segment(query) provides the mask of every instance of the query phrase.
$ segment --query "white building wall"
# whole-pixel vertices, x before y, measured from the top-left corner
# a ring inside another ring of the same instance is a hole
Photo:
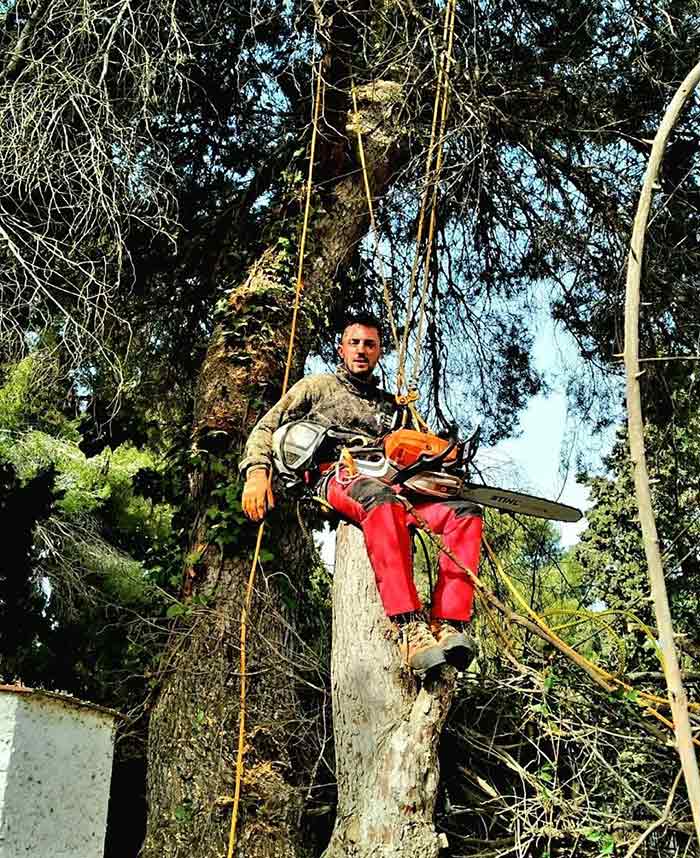
[[[17,704],[17,695],[0,694],[0,855],[2,850],[2,837],[5,800],[14,736],[14,714]]]
[[[0,692],[0,858],[102,858],[112,762],[114,718],[111,714],[39,692],[18,693]]]

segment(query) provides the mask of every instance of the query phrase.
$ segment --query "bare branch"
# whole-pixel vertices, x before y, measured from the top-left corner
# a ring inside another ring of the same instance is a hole
[[[687,76],[677,91],[656,134],[645,176],[634,224],[628,261],[625,313],[625,360],[627,387],[628,428],[636,494],[647,564],[659,634],[659,644],[663,654],[665,673],[678,748],[697,834],[700,840],[700,777],[688,715],[687,698],[683,685],[674,640],[674,633],[651,497],[646,461],[639,377],[639,317],[641,272],[645,236],[653,190],[656,184],[667,141],[686,101],[700,81],[700,62]]]
[[[131,267],[125,240],[133,229],[174,238],[175,202],[172,190],[173,170],[168,153],[158,143],[154,132],[163,113],[176,107],[185,81],[184,68],[192,51],[169,0],[153,0],[141,5],[128,0],[99,0],[78,4],[60,0],[39,3],[14,37],[4,34],[5,66],[0,71],[0,336],[24,345],[26,334],[37,336],[50,324],[57,329],[75,365],[87,354],[97,354],[111,364],[120,383],[119,361],[104,348],[106,326],[123,323],[113,308],[117,286],[130,276]]]

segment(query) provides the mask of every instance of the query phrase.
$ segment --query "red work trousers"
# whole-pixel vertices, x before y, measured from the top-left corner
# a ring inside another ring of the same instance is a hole
[[[338,513],[361,526],[385,613],[389,616],[420,610],[421,606],[413,578],[411,536],[408,529],[418,523],[396,496],[396,491],[379,480],[361,475],[348,481],[342,470],[339,481],[335,475],[328,480],[325,494],[328,502]],[[479,561],[482,521],[479,508],[465,500],[433,500],[422,497],[410,500],[416,511],[434,532],[442,535],[445,544],[462,564],[477,575]],[[467,621],[472,616],[474,585],[468,575],[444,553],[440,551],[437,583],[432,598],[431,613],[433,618]]]

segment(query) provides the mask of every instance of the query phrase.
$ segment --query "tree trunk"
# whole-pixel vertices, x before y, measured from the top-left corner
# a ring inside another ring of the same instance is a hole
[[[338,802],[336,828],[323,858],[436,858],[446,839],[435,831],[433,820],[439,777],[437,746],[455,691],[456,671],[445,667],[435,680],[420,684],[404,666],[396,636],[383,610],[359,529],[342,524],[338,534],[333,595],[332,687]]]
[[[150,720],[148,768],[149,826],[144,855],[183,858],[218,858],[225,856],[233,790],[238,719],[240,614],[250,562],[246,557],[225,561],[217,573],[218,583],[212,606],[196,607],[174,634],[166,654],[163,688]],[[248,637],[247,741],[241,810],[242,824],[236,854],[248,858],[284,858],[303,855],[297,835],[300,801],[294,781],[294,764],[288,748],[287,726],[299,720],[295,696],[295,674],[299,673],[288,639],[290,612],[284,608],[283,588],[264,570],[260,569]],[[303,544],[269,546],[278,554],[273,564],[283,566],[285,557],[306,560]],[[208,567],[206,573],[210,579],[214,568]]]
[[[234,779],[238,716],[240,616],[256,528],[242,520],[235,470],[240,449],[254,422],[280,397],[293,297],[294,259],[280,241],[263,253],[242,285],[233,291],[212,340],[200,375],[195,410],[195,439],[199,468],[192,484],[197,515],[184,587],[188,598],[187,614],[172,635],[160,667],[161,690],[150,718],[148,794],[150,819],[142,858],[221,858],[225,856]],[[246,858],[299,858],[306,854],[298,833],[304,772],[297,766],[298,741],[289,739],[299,719],[295,683],[304,672],[293,651],[294,607],[311,561],[309,548],[287,510],[271,515],[265,545],[275,556],[263,561],[249,617],[247,739],[237,854]],[[309,249],[295,360],[295,375],[301,372],[317,324],[341,298],[334,284],[336,273],[352,253],[367,227],[368,217],[361,175],[349,152],[335,163],[337,181],[328,182],[312,222],[313,240]],[[398,84],[380,82],[358,90],[370,179],[375,194],[383,194],[401,161],[403,137],[393,105],[402,92]]]

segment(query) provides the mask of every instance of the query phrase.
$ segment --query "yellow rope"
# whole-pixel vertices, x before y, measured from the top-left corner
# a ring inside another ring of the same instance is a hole
[[[430,281],[430,263],[437,219],[437,205],[438,183],[442,169],[444,154],[444,143],[449,100],[450,84],[449,67],[451,63],[454,34],[456,0],[449,0],[447,7],[450,11],[449,32],[448,43],[443,55],[445,68],[443,78],[443,89],[435,171],[430,208],[430,217],[423,269],[423,283],[419,305],[419,318],[416,339],[416,348],[413,358],[413,364],[411,380],[408,386],[412,388],[416,386],[419,373],[427,293]]]
[[[357,137],[364,186],[368,207],[370,226],[373,235],[374,253],[379,263],[379,273],[383,288],[383,295],[395,347],[399,351],[401,347],[397,330],[387,278],[385,274],[384,260],[379,248],[378,230],[375,216],[363,142],[361,120],[358,109],[355,85],[351,86],[354,116],[354,127]]]
[[[546,618],[568,616],[573,618],[565,622],[559,622],[551,627],[557,634],[565,630],[576,629],[585,624],[590,624],[598,634],[603,630],[612,638],[618,651],[619,665],[618,673],[624,673],[626,669],[626,644],[623,638],[615,630],[611,624],[605,621],[604,617],[606,612],[596,612],[579,609],[550,608],[543,611],[542,616]]]
[[[240,686],[239,725],[234,794],[228,845],[227,858],[232,858],[235,846],[243,767],[246,725],[246,652],[247,618],[250,611],[256,571],[259,559],[265,522],[260,523],[244,601],[241,613],[240,638]],[[309,165],[306,187],[306,200],[300,242],[294,303],[282,392],[282,397],[286,393],[290,377],[295,339],[303,285],[303,268],[310,213],[313,184],[313,173],[322,88],[321,62],[319,62],[316,83]],[[269,470],[267,491],[269,490],[273,474]]]
[[[443,50],[440,61],[434,103],[430,138],[425,169],[425,185],[420,204],[416,243],[416,252],[413,262],[406,306],[410,309],[415,291],[420,261],[420,246],[422,241],[428,198],[432,199],[427,243],[425,252],[424,279],[419,305],[418,345],[413,368],[411,388],[415,387],[420,359],[420,348],[425,316],[425,307],[429,282],[429,266],[434,238],[436,219],[437,185],[443,162],[443,150],[450,88],[449,73],[454,37],[456,0],[447,0],[443,25]],[[406,402],[399,402],[401,391],[405,385],[405,366],[407,354],[409,327],[406,321],[401,341],[399,338],[383,260],[379,249],[378,232],[366,160],[354,82],[352,87],[353,115],[353,129],[357,135],[359,154],[371,228],[373,236],[375,255],[378,259],[383,289],[383,297],[398,358],[397,377],[397,403],[407,405],[415,429],[419,431],[430,431],[428,427],[413,404],[417,397],[416,390],[409,390]]]
[[[433,117],[425,169],[425,181],[418,219],[418,229],[416,237],[416,251],[411,268],[411,275],[406,306],[409,311],[413,302],[420,263],[420,249],[429,197],[431,197],[431,208],[425,254],[424,271],[424,282],[419,305],[419,326],[422,330],[425,311],[425,302],[430,273],[429,266],[435,232],[435,205],[437,198],[437,186],[442,168],[444,136],[447,117],[447,106],[449,99],[449,69],[452,58],[452,48],[454,36],[456,0],[449,0],[445,5],[445,17],[442,36],[443,50],[440,60],[440,64],[433,108]],[[408,350],[409,327],[407,318],[404,325],[397,376],[397,385],[400,391],[405,386],[405,367]],[[414,385],[417,374],[416,366],[420,352],[414,359],[411,387]],[[435,158],[435,166],[433,170],[433,158]]]
[[[247,618],[251,604],[256,570],[260,552],[264,527],[264,522],[259,526],[253,560],[249,575],[245,598],[241,614],[240,637],[240,699],[239,726],[236,773],[227,857],[232,858],[235,845],[243,766],[243,758],[245,742],[246,664],[246,652]]]
[[[302,278],[306,243],[310,214],[313,183],[313,174],[318,124],[320,113],[322,87],[321,63],[319,62],[312,129],[312,133],[309,166],[306,187],[306,195],[304,215],[299,250],[295,298],[282,391],[282,396],[286,393],[290,376],[299,309],[303,282]]]
[[[353,129],[357,135],[358,147],[371,228],[373,236],[374,252],[379,262],[379,272],[383,287],[383,296],[392,335],[397,354],[401,353],[402,345],[399,339],[387,278],[385,274],[384,261],[379,249],[378,233],[364,149],[361,121],[359,115],[355,88],[353,83],[352,90],[352,96],[354,116],[354,122]],[[420,415],[415,406],[418,395],[417,390],[410,390],[405,394],[396,393],[395,399],[398,404],[407,407],[405,414],[410,414],[414,427],[418,431],[429,432],[429,427]],[[399,366],[397,384],[400,391],[403,382],[403,363],[399,359]],[[425,300],[425,290],[421,301],[424,306]],[[422,223],[419,223],[419,234],[422,230]],[[422,313],[420,326],[422,328]]]

